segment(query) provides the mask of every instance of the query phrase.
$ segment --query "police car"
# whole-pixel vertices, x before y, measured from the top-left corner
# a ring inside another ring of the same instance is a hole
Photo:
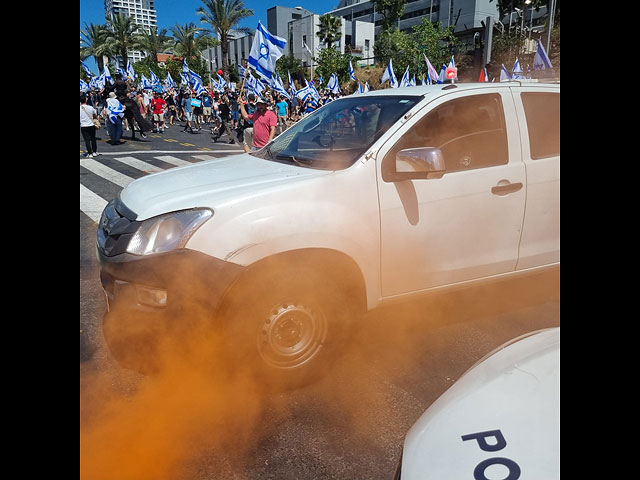
[[[393,480],[426,480],[457,479],[492,480],[556,480],[560,478],[560,327],[538,331],[521,336],[501,346],[476,364],[428,408],[409,431],[405,438],[402,454]]]

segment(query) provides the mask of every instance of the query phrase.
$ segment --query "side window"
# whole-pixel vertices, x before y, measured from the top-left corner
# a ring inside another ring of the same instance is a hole
[[[430,112],[410,129],[387,154],[383,162],[383,170],[394,168],[396,153],[403,149],[422,147],[437,147],[442,151],[446,166],[446,173],[464,170],[488,167],[508,163],[508,146],[502,102],[499,94],[481,94],[463,97],[444,103]]]
[[[529,135],[530,149],[530,155],[532,159],[537,159],[560,155],[560,93],[530,92],[521,94],[521,98],[523,103]]]

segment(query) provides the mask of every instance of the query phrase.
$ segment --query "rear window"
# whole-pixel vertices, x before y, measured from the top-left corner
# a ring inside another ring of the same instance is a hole
[[[529,134],[530,148],[530,155],[532,159],[538,159],[560,155],[560,93],[533,92],[520,93],[524,107]]]

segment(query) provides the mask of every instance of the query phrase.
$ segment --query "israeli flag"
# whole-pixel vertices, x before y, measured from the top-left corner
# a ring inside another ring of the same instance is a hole
[[[175,82],[172,78],[170,74],[171,73],[167,73],[167,76],[165,80],[164,81],[164,85],[168,88],[176,88],[177,86]]]
[[[381,84],[388,80],[389,80],[391,87],[396,88],[398,87],[398,84],[397,79],[393,71],[392,62],[391,58],[389,62],[389,63],[383,74],[381,81]]]
[[[500,78],[500,82],[506,81],[510,81],[511,80],[511,76],[504,65],[503,63],[501,67]]]
[[[329,90],[334,93],[338,93],[342,90],[340,90],[339,81],[337,75],[333,72],[331,76],[327,83],[326,90]]]
[[[104,81],[109,81],[109,83],[114,83],[111,76],[110,72],[106,64],[105,64],[103,68],[103,71],[101,75]]]
[[[84,81],[81,78],[80,80],[80,91],[85,93],[89,91],[90,89],[89,85]]]
[[[150,79],[152,86],[161,85],[161,83],[159,79],[155,73],[151,70],[150,71]]]
[[[242,78],[246,75],[245,74],[246,70],[242,65],[238,65],[237,67],[238,73],[241,79]]]
[[[137,76],[129,60],[128,60],[126,69],[127,75],[131,80],[135,81],[137,80]]]
[[[548,57],[543,45],[541,41],[538,41],[538,46],[537,51],[534,57],[533,66],[534,70],[551,69],[552,65]]]
[[[111,123],[115,124],[118,117],[124,117],[124,107],[117,99],[113,98],[108,98],[106,104],[108,118]]]
[[[143,89],[152,89],[152,85],[151,83],[144,74],[141,74],[141,79],[140,84]]]
[[[296,91],[294,83],[292,80],[289,70],[288,73],[288,77],[289,87],[291,91],[295,96],[296,92]]]
[[[307,86],[297,90],[296,95],[296,96],[300,101],[304,102],[308,96],[312,95],[311,88],[307,83]]]
[[[216,74],[218,78],[218,83],[223,90],[224,90],[225,87],[228,87],[228,83],[226,81],[223,77],[220,77],[216,72]]]
[[[404,87],[411,86],[411,82],[409,76],[409,66],[407,66],[407,67],[400,82],[399,88],[400,87]]]
[[[94,76],[90,70],[84,63],[85,62],[80,61],[82,67],[89,79],[93,78]]]
[[[364,92],[366,92],[370,91],[370,86],[369,88],[368,80],[366,83],[365,81]]]
[[[255,34],[251,50],[249,55],[248,62],[256,71],[262,77],[271,80],[275,69],[276,60],[282,56],[286,42],[285,40],[279,37],[273,35],[259,22]]]
[[[117,70],[118,74],[120,74],[121,78],[126,81],[127,75],[125,71],[125,70],[120,67],[118,67]]]
[[[437,84],[443,84],[446,78],[446,65],[443,64],[439,75],[437,78]]]
[[[517,57],[516,59],[513,67],[512,74],[513,72],[512,79],[516,80],[525,78],[523,74],[522,76],[523,71],[519,63],[519,59]]]
[[[351,80],[356,80],[356,78],[354,70],[352,66],[351,59],[349,61],[349,65],[348,69],[349,75]]]

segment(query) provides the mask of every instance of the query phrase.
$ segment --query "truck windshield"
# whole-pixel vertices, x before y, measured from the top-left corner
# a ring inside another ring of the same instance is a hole
[[[251,155],[268,160],[299,165],[310,168],[332,170],[340,170],[350,166],[384,133],[407,112],[421,100],[422,96],[363,96],[353,95],[330,102],[303,119],[277,137],[269,144]]]

